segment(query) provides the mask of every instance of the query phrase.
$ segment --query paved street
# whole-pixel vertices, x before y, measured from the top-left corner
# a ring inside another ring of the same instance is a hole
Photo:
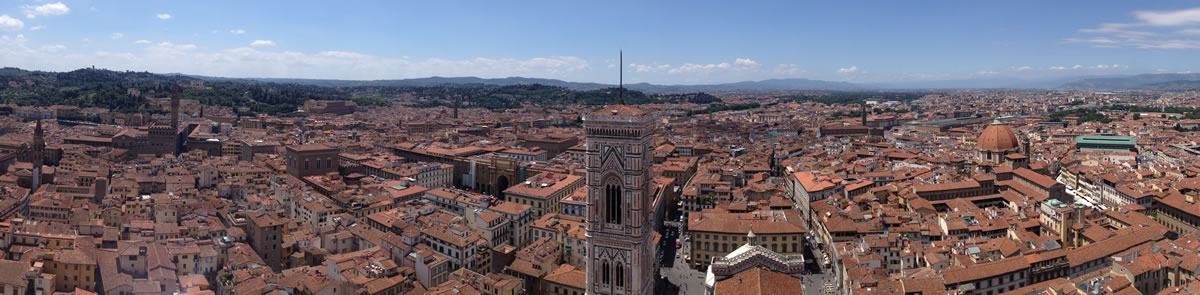
[[[688,268],[688,263],[681,258],[688,253],[688,244],[684,243],[682,248],[678,250],[681,254],[679,259],[675,260],[673,267],[663,267],[660,272],[666,279],[674,285],[678,286],[680,294],[685,294],[689,295],[698,294],[704,294],[704,277],[705,273]]]
[[[803,277],[802,278],[805,290],[805,294],[825,294],[826,286],[835,283],[835,276],[830,272],[825,272],[820,274],[810,274]]]

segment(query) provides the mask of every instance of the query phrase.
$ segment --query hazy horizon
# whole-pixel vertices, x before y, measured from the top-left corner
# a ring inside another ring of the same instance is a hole
[[[630,2],[592,4],[551,2],[365,3],[290,2],[286,3],[216,3],[60,1],[15,1],[0,7],[0,65],[34,70],[65,71],[86,67],[238,78],[286,78],[356,80],[382,80],[433,77],[525,77],[608,84],[616,84],[617,50],[625,50],[625,82],[667,85],[711,84],[795,78],[865,84],[988,79],[1051,80],[1071,77],[1190,72],[1200,64],[1195,52],[1200,48],[1200,8],[1187,1],[1131,2],[1109,1],[1023,2],[986,4],[945,1],[914,3],[877,2],[860,5],[780,2],[756,3],[699,2],[692,5]]]

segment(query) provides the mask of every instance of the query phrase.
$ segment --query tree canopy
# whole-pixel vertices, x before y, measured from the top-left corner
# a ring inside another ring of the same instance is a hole
[[[60,105],[107,108],[119,112],[152,112],[146,97],[166,97],[174,84],[192,80],[205,80],[204,88],[184,88],[180,94],[180,98],[195,100],[203,104],[223,106],[250,112],[284,116],[293,114],[308,100],[351,100],[361,106],[389,106],[396,97],[416,97],[415,107],[452,106],[456,100],[460,100],[460,107],[499,110],[519,108],[525,105],[550,106],[577,105],[602,105],[614,103],[619,94],[617,88],[611,88],[582,91],[561,87],[536,84],[509,85],[505,86],[478,84],[451,84],[439,86],[374,86],[332,87],[303,84],[267,82],[242,79],[208,78],[88,68],[62,73],[23,70],[15,68],[0,68],[0,103],[41,106]],[[624,95],[626,104],[667,103],[687,103],[706,104],[720,103],[721,99],[706,93],[652,95],[626,89]],[[129,89],[137,89],[141,95],[131,95]]]

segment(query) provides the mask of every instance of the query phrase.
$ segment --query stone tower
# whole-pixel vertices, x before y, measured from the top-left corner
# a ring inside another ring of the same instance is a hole
[[[656,275],[655,262],[655,246],[651,239],[654,230],[652,216],[653,205],[652,174],[651,170],[654,126],[652,117],[640,109],[624,105],[622,96],[617,103],[583,116],[587,150],[586,158],[587,172],[586,176],[588,200],[587,207],[587,237],[586,250],[587,294],[652,294]]]
[[[177,84],[173,89],[172,93],[170,97],[171,117],[170,127],[173,129],[178,130],[179,116],[179,108],[180,104],[179,93],[179,87]]]
[[[41,183],[42,167],[44,165],[45,145],[43,130],[39,119],[38,121],[37,119],[34,131],[32,150],[31,149],[32,156],[32,178],[31,193],[36,191],[39,187]]]

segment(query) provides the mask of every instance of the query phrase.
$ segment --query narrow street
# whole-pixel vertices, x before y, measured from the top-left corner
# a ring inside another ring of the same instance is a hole
[[[679,288],[679,294],[685,294],[690,295],[697,294],[704,294],[704,279],[705,273],[688,268],[688,263],[681,258],[688,253],[688,246],[685,242],[680,250],[679,259],[675,259],[673,267],[664,267],[660,269],[660,273],[670,282]]]

